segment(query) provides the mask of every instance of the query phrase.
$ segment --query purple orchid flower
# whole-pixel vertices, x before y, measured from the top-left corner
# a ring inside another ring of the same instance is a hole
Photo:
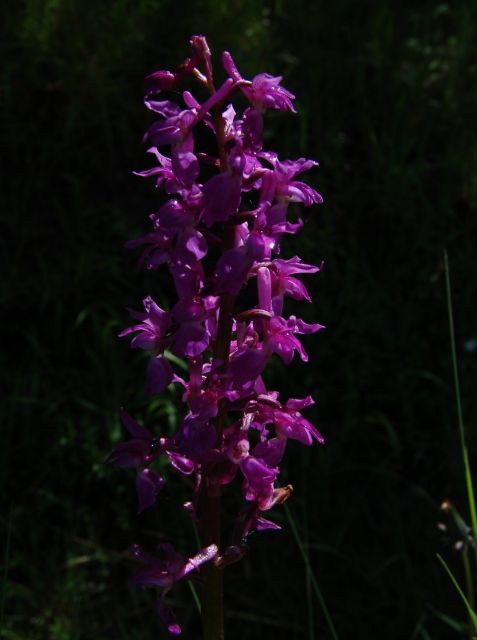
[[[160,308],[149,295],[143,302],[145,313],[139,312],[129,309],[130,315],[137,320],[140,320],[140,323],[127,328],[120,333],[118,337],[123,337],[132,333],[138,333],[131,341],[131,347],[162,352],[164,346],[164,342],[166,333],[170,325],[170,319],[169,314]]]
[[[321,270],[322,266],[310,265],[303,263],[299,257],[296,256],[287,260],[277,259],[273,260],[270,266],[272,294],[272,304],[274,315],[281,315],[283,309],[284,297],[287,296],[297,300],[305,299],[309,302],[313,302],[306,288],[301,281],[296,278],[292,277],[292,274],[300,273],[304,274],[315,273]]]
[[[172,381],[173,373],[171,366],[167,360],[160,355],[170,340],[165,337],[170,325],[170,316],[153,301],[150,296],[143,300],[145,314],[129,309],[130,315],[141,322],[122,331],[118,337],[123,337],[132,333],[138,333],[131,341],[131,347],[154,351],[156,355],[151,358],[148,365],[146,391],[149,394],[161,393]]]
[[[297,351],[304,362],[308,362],[308,356],[301,343],[295,336],[296,333],[301,334],[311,334],[325,327],[317,323],[313,324],[308,324],[292,315],[288,320],[278,316],[274,316],[270,321],[268,334],[267,349],[279,355],[286,364],[290,364],[293,358],[295,350]]]
[[[159,70],[146,77],[145,105],[156,117],[143,138],[156,165],[135,174],[152,178],[167,197],[148,218],[153,227],[143,236],[126,243],[127,248],[141,248],[140,263],[158,274],[168,273],[177,294],[165,311],[149,296],[143,300],[144,312],[128,310],[136,322],[119,333],[121,337],[132,335],[131,346],[149,352],[146,393],[157,395],[173,382],[181,385],[183,409],[176,434],[159,438],[122,411],[122,420],[131,437],[115,446],[108,460],[113,466],[135,468],[139,513],[157,502],[165,481],[154,469],[159,459],[168,461],[171,471],[187,477],[192,496],[184,505],[198,529],[203,549],[190,559],[182,558],[171,545],[161,545],[159,557],[148,555],[136,546],[133,554],[145,565],[135,576],[136,584],[159,589],[157,610],[172,636],[182,632],[164,597],[175,583],[195,569],[200,571],[205,594],[201,613],[210,637],[221,637],[221,581],[224,568],[245,554],[244,540],[251,532],[280,529],[276,523],[263,517],[263,513],[283,503],[292,493],[291,485],[277,486],[281,464],[289,439],[307,445],[324,440],[319,432],[301,413],[314,402],[310,397],[280,401],[278,391],[269,390],[263,376],[268,360],[277,354],[287,366],[297,353],[304,362],[309,358],[298,336],[319,332],[324,326],[283,314],[287,299],[312,301],[309,292],[298,276],[316,273],[322,267],[304,263],[300,257],[281,257],[283,237],[300,232],[304,220],[289,217],[290,206],[320,204],[323,200],[315,189],[297,177],[318,164],[309,159],[284,160],[264,146],[263,131],[267,110],[295,112],[293,94],[282,86],[282,77],[260,72],[250,80],[243,78],[228,51],[221,58],[228,77],[217,89],[213,76],[212,57],[204,35],[191,37],[191,54],[175,71]],[[242,499],[230,537],[220,545],[220,495],[235,485],[242,488]],[[216,139],[216,148],[199,149],[201,128]],[[241,114],[231,102],[239,92],[249,103]],[[197,81],[197,89],[180,90],[182,80]]]
[[[148,153],[154,154],[159,164],[160,165],[141,171],[134,171],[133,174],[144,178],[152,177],[156,177],[155,186],[159,189],[162,185],[168,194],[175,193],[181,190],[181,186],[177,179],[173,169],[171,160],[159,152],[156,147],[148,148]]]
[[[315,190],[305,183],[294,180],[297,175],[319,164],[314,161],[301,158],[297,160],[288,160],[280,162],[276,153],[270,152],[262,152],[257,155],[273,165],[273,171],[267,171],[262,178],[262,188],[260,198],[262,202],[267,201],[271,202],[276,197],[279,201],[285,199],[290,202],[298,202],[303,204],[308,207],[314,204],[321,204],[323,201],[321,195]]]
[[[109,463],[118,467],[132,467],[137,469],[136,487],[138,499],[138,513],[153,505],[165,482],[161,476],[147,467],[166,449],[166,440],[154,438],[149,430],[137,423],[123,408],[121,414],[121,419],[132,438],[125,442],[118,443],[114,448],[108,459]]]
[[[242,91],[252,104],[256,108],[264,111],[268,108],[296,112],[291,101],[296,97],[280,85],[282,78],[281,76],[272,76],[266,73],[262,73],[255,76],[251,82],[245,82],[238,70],[229,51],[222,54],[222,61],[225,69],[232,79],[238,83],[243,83]]]
[[[170,635],[181,635],[181,628],[177,623],[174,615],[165,603],[164,599],[167,593],[176,583],[194,570],[198,570],[201,565],[212,560],[217,555],[218,549],[216,545],[212,544],[202,549],[193,557],[186,559],[176,552],[171,544],[164,544],[159,546],[160,558],[143,552],[139,545],[133,545],[133,555],[146,566],[137,571],[133,579],[135,583],[143,587],[155,587],[159,589],[159,594],[157,606],[158,613],[165,623]]]

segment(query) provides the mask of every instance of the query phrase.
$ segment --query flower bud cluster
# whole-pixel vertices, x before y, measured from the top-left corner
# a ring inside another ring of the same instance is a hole
[[[127,243],[128,248],[142,247],[141,262],[149,269],[168,269],[177,293],[177,300],[165,311],[150,296],[143,300],[144,311],[129,310],[135,322],[119,335],[132,335],[131,347],[146,350],[150,356],[147,371],[147,393],[160,394],[169,384],[181,384],[186,411],[177,433],[171,436],[152,433],[123,410],[121,418],[131,438],[116,445],[110,457],[111,464],[137,469],[136,485],[140,512],[153,505],[165,482],[153,466],[158,457],[165,456],[178,472],[194,477],[196,490],[187,508],[201,527],[200,494],[217,495],[236,478],[240,479],[244,502],[228,545],[221,552],[215,544],[205,547],[196,557],[186,561],[169,546],[163,545],[163,559],[147,556],[136,546],[135,555],[147,565],[135,578],[140,585],[160,587],[159,611],[173,635],[181,631],[164,603],[164,594],[172,584],[203,562],[213,559],[220,565],[240,556],[241,542],[252,530],[277,529],[277,525],[262,515],[288,498],[293,488],[276,486],[280,466],[289,438],[309,445],[324,438],[301,413],[314,402],[311,398],[280,400],[278,391],[267,389],[262,374],[270,358],[277,357],[289,365],[296,354],[305,362],[308,358],[299,336],[318,332],[323,325],[306,323],[298,317],[283,315],[285,297],[312,302],[308,291],[298,276],[318,272],[321,267],[303,263],[299,257],[280,258],[283,234],[296,234],[304,223],[287,219],[291,202],[309,206],[323,201],[320,195],[297,176],[318,164],[310,159],[281,160],[276,153],[263,148],[263,119],[268,109],[295,112],[292,94],[280,85],[282,79],[262,72],[250,80],[243,78],[228,51],[223,53],[222,60],[227,79],[215,88],[210,51],[203,36],[191,38],[191,56],[175,71],[157,71],[146,78],[145,106],[159,116],[143,137],[156,164],[136,175],[151,178],[170,198],[150,216],[151,230],[145,236]],[[181,82],[193,79],[207,96],[201,103],[189,90],[178,93]],[[168,353],[187,361],[188,375],[182,378],[173,368]],[[197,148],[197,133],[202,129],[201,140],[211,139],[214,151],[205,153]],[[241,94],[248,106],[238,115],[231,101]],[[250,309],[245,301],[255,299]]]

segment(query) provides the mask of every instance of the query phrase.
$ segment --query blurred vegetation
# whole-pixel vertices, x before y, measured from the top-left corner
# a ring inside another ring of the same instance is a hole
[[[453,394],[443,270],[443,249],[449,252],[464,416],[472,468],[476,469],[477,263],[477,6],[475,2],[401,2],[202,0],[178,3],[170,0],[21,0],[2,7],[0,103],[1,131],[1,302],[2,314],[0,478],[3,502],[0,517],[2,638],[13,640],[128,640],[165,637],[153,610],[151,595],[129,587],[129,545],[135,540],[153,547],[156,540],[176,539],[180,548],[192,550],[194,540],[188,519],[177,512],[181,488],[173,481],[158,508],[137,517],[132,472],[112,470],[103,461],[120,434],[119,405],[167,431],[175,428],[174,397],[167,394],[151,403],[142,393],[145,360],[115,337],[127,320],[126,306],[135,306],[149,292],[160,300],[167,292],[159,275],[144,274],[122,244],[147,228],[146,215],[155,204],[152,191],[130,173],[148,164],[139,140],[150,119],[141,102],[143,75],[183,60],[190,34],[204,32],[216,53],[229,48],[246,76],[265,70],[285,76],[285,85],[298,95],[299,116],[272,114],[268,121],[269,143],[286,155],[318,158],[321,165],[310,178],[325,197],[325,206],[308,212],[306,232],[285,244],[284,253],[327,264],[310,285],[315,304],[301,312],[327,325],[328,330],[307,341],[311,364],[272,368],[272,382],[290,396],[314,393],[318,402],[312,418],[326,437],[326,447],[309,449],[291,444],[282,479],[296,487],[290,508],[339,638],[408,640],[463,637],[466,612],[435,554],[441,552],[459,579],[462,561],[437,528],[440,501],[449,497],[464,514],[466,501]],[[227,572],[227,640],[255,638],[324,639],[331,637],[283,509],[273,514],[285,531],[252,536],[248,558]],[[172,593],[187,638],[199,638],[198,617],[187,584]]]

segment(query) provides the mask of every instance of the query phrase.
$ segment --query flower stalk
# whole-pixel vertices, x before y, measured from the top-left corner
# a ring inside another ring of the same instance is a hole
[[[138,585],[157,589],[157,610],[172,636],[182,631],[166,601],[167,592],[182,578],[200,575],[202,586],[202,619],[204,640],[224,639],[223,578],[227,565],[240,560],[246,551],[244,542],[251,532],[281,528],[261,514],[289,499],[293,486],[275,486],[288,440],[296,440],[308,446],[324,438],[300,412],[314,403],[310,396],[281,401],[278,391],[268,390],[263,374],[269,359],[278,357],[288,366],[297,353],[304,362],[309,358],[297,335],[311,334],[323,328],[321,324],[309,324],[295,316],[283,317],[285,298],[312,301],[306,288],[296,275],[316,273],[321,267],[303,263],[299,257],[280,258],[282,236],[299,232],[304,222],[287,220],[289,206],[321,204],[321,196],[296,176],[318,164],[310,159],[280,160],[275,152],[264,149],[262,137],[264,117],[268,109],[295,112],[292,94],[281,86],[281,79],[262,72],[250,80],[243,78],[229,52],[222,53],[222,64],[228,78],[216,89],[211,54],[204,36],[191,37],[191,54],[174,72],[159,70],[146,77],[145,106],[159,116],[143,137],[157,164],[136,174],[151,178],[170,198],[149,216],[153,229],[143,237],[126,243],[129,248],[142,247],[141,263],[149,269],[167,268],[178,294],[169,311],[160,308],[150,295],[143,301],[144,312],[129,310],[136,323],[122,331],[119,336],[132,335],[131,346],[149,352],[146,392],[155,396],[172,384],[183,387],[184,412],[177,434],[158,433],[140,425],[124,409],[120,417],[131,438],[116,445],[109,459],[114,466],[135,468],[139,513],[154,505],[166,481],[155,467],[158,458],[168,458],[171,470],[194,478],[194,493],[184,507],[198,527],[202,548],[186,559],[169,544],[160,545],[158,555],[149,555],[136,545],[132,554],[145,565],[134,577]],[[232,527],[224,527],[221,521],[221,496],[224,491],[235,491],[241,486],[243,500]],[[185,78],[196,79],[200,91],[208,91],[202,103],[188,90],[182,93],[181,105],[171,99]],[[196,148],[195,134],[199,129],[214,134],[217,153]],[[249,104],[239,118],[230,100],[241,92]],[[188,363],[188,377],[182,378],[171,364],[179,357]],[[250,308],[249,297],[254,296],[255,302]]]

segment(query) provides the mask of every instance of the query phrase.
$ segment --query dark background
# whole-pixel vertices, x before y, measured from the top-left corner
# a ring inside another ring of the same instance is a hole
[[[144,295],[165,298],[165,272],[146,275],[136,265],[137,254],[123,249],[123,242],[144,233],[155,200],[150,184],[133,177],[130,171],[151,165],[139,141],[151,118],[142,105],[142,78],[153,69],[173,67],[186,56],[190,34],[205,33],[216,55],[229,48],[246,77],[264,71],[284,75],[284,85],[296,94],[299,114],[269,114],[267,146],[287,157],[309,156],[321,162],[308,178],[325,197],[325,205],[305,211],[306,231],[283,244],[285,257],[298,252],[306,262],[327,262],[322,274],[306,279],[315,304],[299,306],[304,317],[327,324],[327,330],[306,340],[311,363],[273,366],[269,376],[286,397],[313,394],[318,402],[310,417],[326,437],[326,446],[309,449],[291,442],[281,478],[296,488],[289,506],[340,640],[464,638],[465,610],[435,554],[442,553],[460,580],[462,560],[452,547],[457,538],[438,531],[440,501],[449,497],[468,519],[453,388],[443,264],[444,248],[449,253],[464,414],[473,468],[477,469],[475,450],[477,353],[471,341],[477,339],[476,271],[477,191],[477,4],[472,0],[455,2],[283,1],[25,0],[2,3],[3,33],[0,40],[2,330],[0,479],[1,483],[2,638],[17,640],[129,640],[166,637],[153,609],[152,594],[130,587],[129,544],[140,541],[152,550],[158,540],[173,539],[181,551],[194,551],[190,521],[178,512],[182,489],[176,477],[156,508],[137,518],[133,471],[113,470],[103,463],[114,442],[122,438],[117,408],[124,403],[135,416],[166,431],[175,427],[177,398],[167,392],[152,402],[143,395],[145,359],[115,336],[129,321],[125,306],[138,308]],[[249,556],[226,573],[226,638],[332,639],[283,509],[274,509],[273,517],[285,530],[251,536]],[[186,583],[170,594],[188,638],[199,638],[197,613]]]

